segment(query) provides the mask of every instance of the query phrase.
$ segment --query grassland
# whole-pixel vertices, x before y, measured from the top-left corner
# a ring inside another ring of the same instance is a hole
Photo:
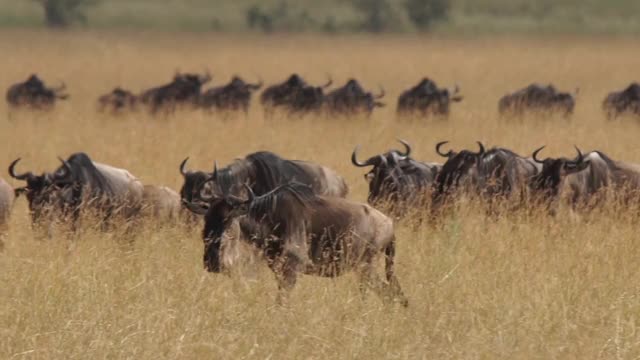
[[[177,168],[183,158],[191,155],[190,167],[208,169],[215,158],[222,164],[255,150],[268,149],[290,158],[310,159],[336,168],[351,185],[351,199],[364,200],[367,192],[362,170],[352,167],[348,158],[355,144],[363,144],[362,156],[388,150],[399,136],[413,143],[417,159],[439,161],[432,148],[437,141],[450,140],[455,148],[472,147],[476,139],[526,154],[546,143],[548,155],[572,155],[572,145],[601,150],[620,160],[640,161],[639,126],[632,121],[606,122],[599,106],[607,91],[623,87],[636,77],[640,49],[633,39],[563,37],[535,38],[486,37],[475,40],[401,37],[221,36],[199,34],[61,33],[5,31],[0,32],[0,53],[5,54],[0,85],[4,88],[36,71],[49,81],[65,80],[72,98],[49,114],[20,114],[7,120],[4,102],[0,107],[0,165],[22,156],[21,170],[47,171],[57,166],[56,156],[84,150],[97,160],[129,169],[146,183],[165,184],[177,190],[181,181]],[[640,312],[640,249],[636,222],[622,213],[605,212],[587,219],[560,213],[556,218],[516,214],[489,220],[474,203],[462,207],[438,229],[406,220],[398,223],[398,275],[410,300],[410,308],[386,307],[373,295],[362,301],[353,276],[330,280],[302,276],[287,309],[275,305],[276,283],[265,266],[245,277],[207,274],[202,267],[202,243],[197,229],[144,227],[132,246],[123,246],[114,235],[90,232],[73,241],[59,234],[48,240],[35,240],[30,228],[25,201],[17,201],[0,263],[0,359],[113,358],[315,358],[430,358],[543,359],[636,358],[640,355],[638,316]],[[390,106],[375,113],[369,121],[314,119],[264,121],[260,107],[254,105],[248,117],[226,122],[198,112],[185,112],[163,120],[139,114],[117,118],[95,114],[95,98],[119,84],[137,91],[169,79],[176,69],[197,71],[209,67],[218,85],[235,73],[273,83],[296,70],[312,82],[322,82],[329,72],[338,83],[354,75],[368,87],[386,86]],[[497,121],[496,102],[500,95],[533,81],[553,82],[561,89],[581,88],[576,112],[571,122],[555,119],[510,123]],[[447,122],[400,123],[395,121],[393,97],[426,74],[444,85],[459,83],[465,96]]]

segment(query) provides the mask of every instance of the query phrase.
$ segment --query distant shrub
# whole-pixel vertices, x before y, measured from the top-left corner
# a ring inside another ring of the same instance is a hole
[[[264,32],[281,31],[303,31],[317,26],[317,24],[307,11],[292,11],[288,2],[283,1],[271,8],[265,8],[255,5],[248,8],[245,14],[247,26],[251,29],[259,30]]]
[[[432,26],[434,22],[445,20],[447,19],[450,8],[450,0],[407,0],[405,3],[405,8],[408,16],[412,23],[420,30],[427,30]]]
[[[351,0],[354,8],[364,16],[364,19],[361,25],[361,28],[366,31],[373,32],[381,32],[391,28],[393,21],[393,13],[392,8],[387,0]]]
[[[47,26],[52,27],[66,27],[74,23],[79,23],[86,24],[87,22],[86,11],[88,7],[95,5],[100,1],[98,0],[33,0],[42,6],[44,11],[45,19]]]

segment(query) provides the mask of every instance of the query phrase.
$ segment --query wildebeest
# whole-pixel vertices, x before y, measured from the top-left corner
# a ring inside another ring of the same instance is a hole
[[[143,213],[146,217],[155,219],[162,222],[177,220],[183,210],[180,196],[177,192],[165,186],[149,185],[144,185],[142,197],[142,207]]]
[[[112,113],[117,113],[128,110],[134,110],[136,106],[137,100],[136,95],[129,91],[121,88],[117,87],[110,92],[110,93],[103,95],[98,98],[98,111],[103,112],[109,111]]]
[[[381,88],[379,94],[375,95],[364,90],[357,80],[353,79],[349,79],[345,85],[326,94],[324,98],[325,110],[331,115],[353,115],[363,113],[369,116],[375,108],[385,106],[385,104],[379,101],[385,96],[385,91]]]
[[[235,217],[241,217],[239,223],[243,233],[237,241],[248,241],[261,250],[269,265],[277,277],[280,291],[279,300],[294,288],[298,273],[327,277],[337,277],[350,270],[358,271],[362,290],[371,289],[385,300],[398,300],[404,307],[408,304],[394,271],[395,249],[394,221],[369,205],[340,198],[318,196],[306,185],[292,183],[280,186],[261,196],[255,196],[250,188],[246,186],[248,199],[244,201],[232,196],[213,197],[206,215],[203,236],[205,246],[203,261],[206,269],[211,272],[220,272],[220,253],[223,235]],[[382,251],[385,256],[386,282],[382,281],[375,272],[375,260]]]
[[[160,110],[171,111],[175,110],[177,106],[181,105],[192,106],[197,106],[201,93],[201,87],[212,79],[211,75],[207,72],[203,75],[184,73],[176,73],[173,79],[170,83],[144,91],[139,97],[141,103],[149,107],[153,114]]]
[[[86,153],[74,153],[66,160],[60,159],[62,165],[52,173],[47,173],[37,176],[30,172],[19,174],[15,173],[15,167],[20,158],[13,161],[9,168],[9,174],[16,179],[26,181],[26,186],[16,190],[20,193],[26,193],[30,211],[34,224],[38,224],[45,213],[63,217],[70,216],[72,228],[76,229],[78,219],[84,211],[94,211],[103,226],[108,224],[112,219],[117,218],[128,220],[135,218],[139,214],[142,204],[143,186],[139,180],[128,171],[92,161]]]
[[[533,152],[532,158],[537,162],[542,165],[542,169],[529,183],[533,193],[538,199],[548,203],[566,195],[572,206],[576,208],[597,204],[607,198],[620,200],[626,203],[640,200],[640,165],[613,160],[601,151],[592,151],[585,155],[576,147],[577,155],[575,159],[559,158],[548,158],[541,160],[537,157],[544,146]]]
[[[265,115],[268,117],[272,116],[274,111],[280,109],[284,110],[290,113],[302,113],[320,110],[324,99],[324,89],[328,88],[333,83],[329,77],[327,84],[317,87],[309,85],[298,75],[294,73],[284,82],[267,87],[262,93],[260,99],[261,103],[265,110]]]
[[[200,106],[207,110],[232,111],[243,111],[245,114],[248,113],[252,93],[262,87],[263,82],[252,84],[246,82],[238,76],[234,76],[229,83],[223,86],[216,87],[209,89],[202,94],[200,98]]]
[[[180,192],[183,203],[197,203],[200,199],[203,189],[207,192],[212,192],[219,195],[223,193],[242,191],[242,184],[248,184],[256,194],[263,194],[285,183],[294,180],[311,186],[314,192],[320,195],[344,197],[348,192],[348,187],[344,179],[333,170],[327,167],[315,163],[298,160],[286,160],[271,152],[262,151],[247,155],[245,158],[236,160],[226,167],[219,169],[215,167],[214,172],[210,173],[199,171],[190,171],[184,170],[188,157],[180,165],[179,170],[184,179],[183,185]]]
[[[68,94],[65,93],[66,86],[63,84],[54,88],[45,86],[44,82],[36,75],[32,74],[26,81],[12,85],[8,90],[6,95],[6,99],[10,107],[28,107],[34,109],[47,110],[52,108],[57,100],[64,100],[68,98]]]
[[[351,159],[354,166],[361,167],[372,166],[372,169],[364,176],[369,183],[368,203],[378,207],[382,202],[390,206],[393,211],[397,210],[401,213],[407,209],[407,205],[417,206],[424,205],[425,195],[430,190],[442,164],[418,162],[410,157],[411,147],[407,142],[399,139],[405,148],[404,152],[397,150],[391,150],[383,154],[373,156],[363,162],[357,160],[358,145],[354,150]]]
[[[566,117],[570,116],[573,112],[575,105],[575,100],[574,95],[578,94],[578,90],[573,94],[558,91],[554,86],[550,84],[546,86],[534,83],[522,89],[510,94],[505,95],[499,100],[498,109],[500,115],[521,115],[527,112],[538,112],[559,113]]]
[[[11,212],[12,207],[14,199],[14,190],[4,179],[0,177],[0,236],[6,230]],[[0,241],[0,246],[2,245]]]
[[[451,93],[448,89],[438,87],[436,83],[430,79],[425,77],[415,86],[405,91],[399,96],[397,106],[397,113],[400,115],[413,115],[415,114],[423,116],[432,115],[445,116],[449,115],[451,102],[459,102],[464,99],[459,93],[459,89],[457,85]]]
[[[634,82],[622,91],[610,92],[603,102],[602,106],[609,120],[612,120],[619,116],[626,114],[640,116],[640,84]]]
[[[440,155],[447,158],[436,178],[432,195],[432,203],[435,210],[450,197],[458,193],[477,194],[492,203],[497,200],[506,200],[510,199],[523,201],[527,186],[528,180],[539,172],[540,168],[532,159],[525,158],[508,149],[497,147],[487,150],[482,143],[478,141],[479,151],[474,153],[469,150],[442,152],[441,148],[447,141],[436,144],[436,152]]]

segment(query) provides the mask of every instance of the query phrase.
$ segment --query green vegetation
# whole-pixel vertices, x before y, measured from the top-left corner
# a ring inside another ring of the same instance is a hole
[[[633,0],[439,0],[265,0],[166,0],[162,1],[146,0],[103,0],[93,6],[83,6],[93,0],[0,0],[0,27],[22,27],[43,26],[47,24],[43,4],[81,4],[75,8],[64,7],[61,13],[64,24],[77,23],[92,28],[126,28],[198,31],[320,32],[351,32],[360,31],[383,32],[412,32],[428,30],[443,33],[538,33],[640,33],[640,2]]]

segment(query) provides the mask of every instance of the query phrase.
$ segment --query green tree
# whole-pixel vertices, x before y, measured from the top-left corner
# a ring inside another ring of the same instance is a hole
[[[364,16],[364,20],[361,26],[364,30],[372,32],[381,32],[387,30],[392,26],[393,20],[393,12],[391,7],[387,0],[352,0],[352,6]]]
[[[405,3],[405,7],[408,16],[412,23],[420,30],[427,30],[432,26],[434,22],[439,21],[446,20],[450,9],[450,0],[407,0]]]
[[[78,23],[87,24],[86,10],[91,6],[97,4],[100,0],[34,0],[42,6],[44,11],[45,19],[47,26],[52,27],[66,27],[74,23]]]

